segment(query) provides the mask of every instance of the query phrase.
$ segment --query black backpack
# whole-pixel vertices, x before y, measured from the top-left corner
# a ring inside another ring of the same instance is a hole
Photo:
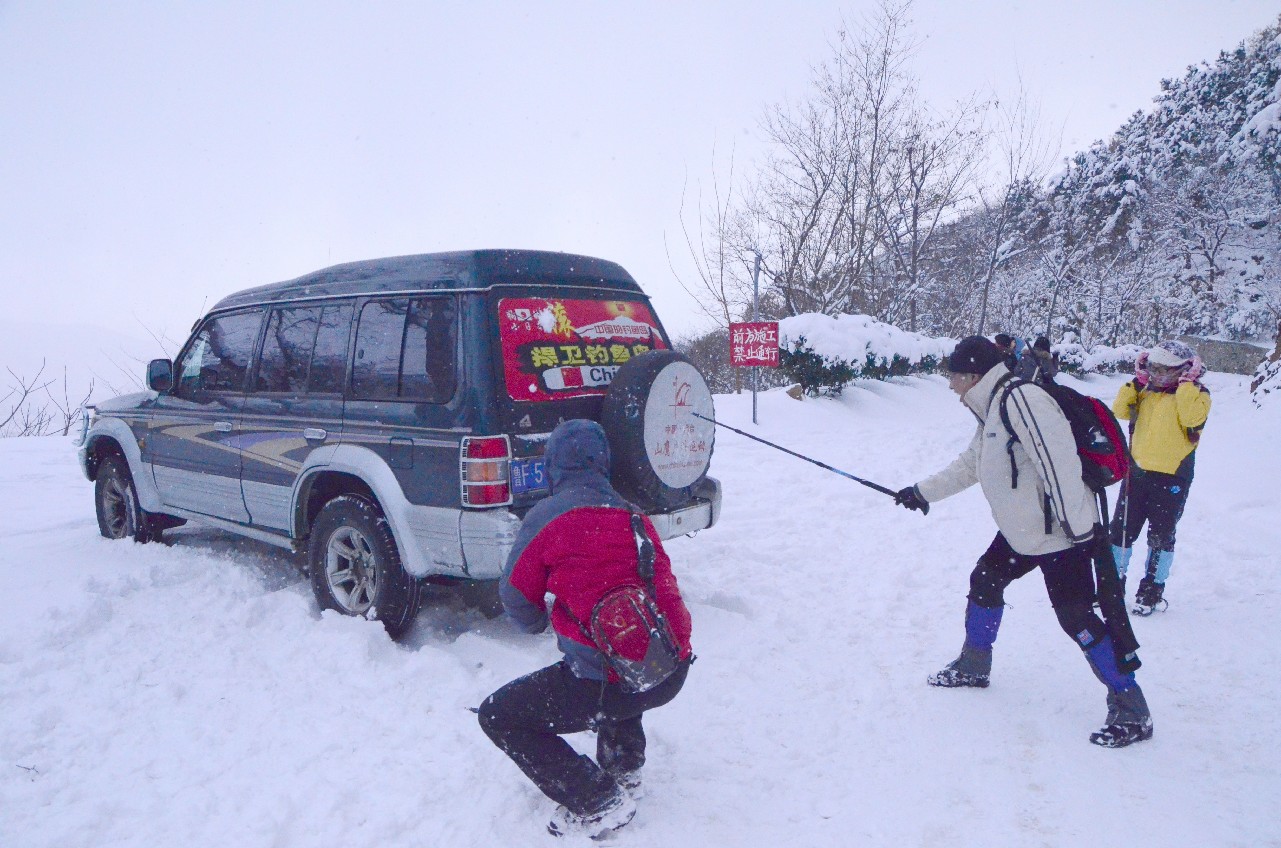
[[[1083,481],[1093,493],[1102,494],[1105,488],[1121,481],[1129,472],[1131,460],[1123,429],[1110,408],[1097,398],[1082,394],[1069,387],[1046,380],[1029,381],[1009,377],[1004,387],[999,406],[1000,417],[1009,435],[1007,451],[1010,455],[1013,482],[1017,488],[1017,469],[1014,463],[1012,447],[1016,440],[1006,408],[1006,402],[1011,391],[1019,386],[1031,383],[1046,391],[1057,404],[1069,423],[1081,463]]]

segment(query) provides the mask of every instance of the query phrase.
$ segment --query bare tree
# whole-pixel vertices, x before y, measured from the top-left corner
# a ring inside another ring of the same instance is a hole
[[[977,106],[972,102],[960,104],[950,116],[931,122],[916,119],[906,127],[895,148],[895,156],[887,172],[886,191],[876,200],[883,236],[883,254],[893,273],[869,313],[890,323],[899,323],[927,281],[922,272],[923,259],[940,224],[964,202],[982,149],[982,138],[977,121]]]
[[[53,413],[44,405],[37,407],[33,402],[39,393],[46,390],[52,380],[42,380],[46,364],[42,359],[42,364],[33,377],[27,378],[16,373],[10,368],[5,368],[12,381],[4,395],[0,397],[0,436],[6,437],[13,436],[44,435],[53,420]]]
[[[81,408],[87,404],[94,390],[94,383],[92,379],[81,398],[77,403],[72,404],[66,368],[64,366],[61,390],[61,399],[54,395],[48,384],[43,387],[54,407],[53,416],[61,421],[60,431],[63,436],[68,434],[72,425],[75,421]]]
[[[1017,95],[1012,102],[995,104],[992,140],[998,157],[1001,180],[999,188],[979,190],[978,196],[981,209],[978,218],[984,259],[980,281],[981,297],[975,333],[985,333],[988,323],[988,306],[991,288],[997,273],[1026,248],[1018,221],[1037,194],[1037,189],[1059,147],[1058,143],[1052,142],[1042,129],[1039,106],[1031,101],[1020,81]]]
[[[845,187],[851,198],[847,204],[849,242],[845,254],[845,275],[850,289],[845,310],[876,315],[879,298],[876,253],[885,240],[884,195],[894,189],[886,185],[896,152],[906,147],[899,136],[912,134],[910,126],[918,110],[915,80],[907,66],[918,45],[911,33],[911,0],[883,0],[858,35],[842,30],[835,63],[841,88],[851,100],[853,108],[848,112],[853,121],[844,134],[855,179]]]
[[[743,249],[742,225],[735,207],[734,182],[735,157],[731,150],[728,174],[723,187],[716,166],[716,151],[713,147],[710,207],[705,203],[700,184],[696,202],[696,232],[692,232],[686,217],[686,190],[682,190],[680,213],[682,233],[686,249],[692,259],[697,280],[687,282],[676,269],[665,240],[669,267],[679,283],[716,327],[726,330],[733,319],[742,315],[749,300],[747,285],[744,280],[747,252]]]
[[[764,268],[788,314],[838,311],[845,301],[844,281],[837,266],[848,198],[841,190],[842,170],[851,164],[840,156],[839,127],[843,102],[822,96],[787,110],[777,109],[765,118],[765,130],[775,149],[758,176],[750,207],[756,230],[762,233],[767,245],[762,251]]]
[[[909,2],[884,0],[859,30],[839,30],[831,58],[815,69],[812,92],[801,102],[769,108],[762,124],[772,150],[755,182],[748,209],[762,237],[765,272],[783,309],[786,313],[872,311],[879,301],[877,253],[884,248],[885,192],[895,190],[888,175],[912,113],[916,89],[906,67],[914,47],[909,38]]]

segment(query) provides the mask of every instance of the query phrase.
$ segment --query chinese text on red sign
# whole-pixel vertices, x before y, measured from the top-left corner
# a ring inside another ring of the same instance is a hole
[[[777,367],[779,363],[778,322],[745,322],[730,324],[730,351],[731,365],[743,367],[757,366],[766,367]]]

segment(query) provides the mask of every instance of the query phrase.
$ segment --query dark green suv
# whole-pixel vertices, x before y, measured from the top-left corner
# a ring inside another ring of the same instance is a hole
[[[494,580],[499,576],[522,514],[548,491],[540,454],[555,424],[574,417],[600,420],[610,435],[616,487],[650,515],[665,538],[710,527],[719,515],[720,485],[706,474],[713,445],[712,398],[696,369],[674,351],[645,294],[625,270],[606,260],[549,252],[488,250],[386,258],[346,264],[227,296],[200,321],[174,362],[155,359],[148,368],[149,391],[105,401],[86,411],[79,455],[94,489],[102,535],[145,542],[190,519],[297,551],[303,551],[320,606],[380,620],[394,636],[413,623],[424,581]]]

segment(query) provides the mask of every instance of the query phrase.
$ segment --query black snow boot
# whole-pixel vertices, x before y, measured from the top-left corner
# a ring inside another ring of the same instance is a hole
[[[1166,609],[1169,604],[1163,599],[1164,584],[1156,582],[1151,576],[1145,576],[1140,582],[1132,608],[1130,613],[1144,617],[1150,616],[1153,612]]]
[[[622,828],[631,821],[638,809],[635,800],[624,792],[620,791],[608,800],[603,807],[596,811],[582,814],[575,814],[562,805],[558,807],[548,825],[548,832],[554,836],[585,836],[596,841],[613,831]]]
[[[992,651],[981,649],[966,645],[958,658],[950,663],[943,669],[926,677],[929,685],[944,688],[959,688],[963,687],[988,688],[992,661]]]
[[[1142,691],[1137,684],[1121,692],[1108,691],[1108,713],[1105,726],[1090,735],[1090,743],[1109,748],[1121,748],[1153,737],[1153,722]]]

